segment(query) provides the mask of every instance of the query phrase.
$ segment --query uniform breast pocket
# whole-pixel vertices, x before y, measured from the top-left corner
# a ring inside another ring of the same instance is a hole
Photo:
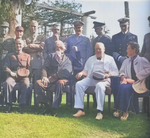
[[[81,42],[78,47],[79,50],[81,54],[81,57],[85,57],[87,52],[87,47],[86,42]]]
[[[87,45],[86,47],[86,41],[81,41],[83,42],[79,43],[80,47],[82,50],[86,50]]]

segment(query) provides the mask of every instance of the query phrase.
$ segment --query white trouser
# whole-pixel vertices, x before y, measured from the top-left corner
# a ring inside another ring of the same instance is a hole
[[[92,78],[86,77],[86,78],[82,80],[77,82],[76,84],[75,91],[76,89],[75,102],[74,108],[83,109],[84,109],[84,100],[85,90],[90,86],[94,86],[96,85],[95,91],[96,95],[97,105],[97,110],[99,110],[103,111],[103,109],[105,94],[106,86],[110,86],[110,82],[108,81],[99,81],[101,82],[93,80]]]
[[[105,98],[105,93],[106,87],[109,87],[110,86],[110,82],[108,81],[100,81],[102,82],[98,82],[96,85],[95,91],[96,95],[97,106],[97,110],[99,110],[103,111],[103,109]]]

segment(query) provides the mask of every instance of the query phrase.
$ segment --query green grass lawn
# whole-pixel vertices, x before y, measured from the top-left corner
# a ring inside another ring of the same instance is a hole
[[[75,118],[71,115],[77,111],[75,109],[71,108],[65,104],[66,97],[64,93],[63,96],[62,103],[57,112],[59,116],[53,117],[49,114],[44,116],[37,114],[43,110],[41,107],[32,106],[25,109],[25,113],[21,114],[17,112],[17,106],[13,106],[13,113],[6,113],[0,112],[0,138],[123,138],[148,138],[148,134],[150,129],[150,122],[145,114],[136,115],[131,112],[127,121],[122,121],[117,118],[114,118],[112,114],[113,102],[111,108],[111,114],[108,113],[107,100],[105,103],[104,112],[104,116],[103,120],[99,121],[95,120],[95,117],[97,113],[95,108],[92,108],[92,96],[90,99],[90,108],[87,112],[86,105],[86,97],[85,100],[85,115],[79,118]]]

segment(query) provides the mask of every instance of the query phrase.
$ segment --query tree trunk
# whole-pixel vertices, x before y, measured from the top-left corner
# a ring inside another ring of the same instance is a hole
[[[12,9],[15,14],[15,16],[10,22],[10,35],[13,37],[15,37],[15,30],[16,26],[19,26],[17,25],[21,26],[22,11],[21,6],[21,2],[19,5],[19,0],[15,1],[17,0],[13,0],[11,3]]]

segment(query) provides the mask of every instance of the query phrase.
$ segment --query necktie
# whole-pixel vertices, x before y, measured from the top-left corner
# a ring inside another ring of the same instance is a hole
[[[134,68],[134,59],[136,58],[132,58],[131,61],[131,76],[133,80],[137,81],[138,80],[136,76],[136,74]]]

